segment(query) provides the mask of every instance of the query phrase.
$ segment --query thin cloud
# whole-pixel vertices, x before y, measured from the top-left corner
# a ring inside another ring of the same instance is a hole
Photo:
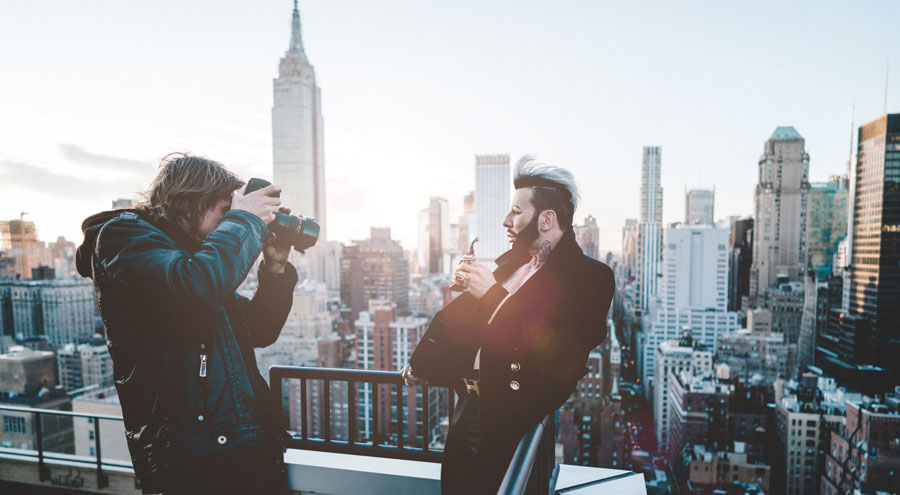
[[[96,154],[90,152],[73,144],[67,143],[62,143],[58,145],[59,150],[65,158],[73,163],[103,170],[122,172],[131,175],[145,175],[148,170],[152,170],[154,165],[150,163],[128,158]]]
[[[123,179],[104,180],[94,177],[75,176],[66,174],[60,174],[41,167],[20,161],[0,159],[0,190],[7,189],[21,188],[59,198],[83,201],[90,198],[103,197],[113,198],[134,196],[136,192],[140,190],[140,183],[143,179],[138,177]]]

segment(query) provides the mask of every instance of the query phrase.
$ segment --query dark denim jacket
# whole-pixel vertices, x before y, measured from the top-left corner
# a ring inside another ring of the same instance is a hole
[[[290,309],[297,276],[292,265],[278,276],[260,270],[258,289],[252,301],[234,293],[260,254],[269,229],[259,218],[245,211],[228,211],[217,228],[200,243],[187,235],[178,225],[164,218],[149,217],[135,210],[98,213],[84,222],[85,242],[77,251],[79,273],[93,278],[98,302],[104,322],[132,460],[145,492],[159,491],[172,469],[239,449],[271,445],[273,437],[281,433],[278,411],[272,409],[268,389],[257,369],[253,348],[267,346],[276,341]]]

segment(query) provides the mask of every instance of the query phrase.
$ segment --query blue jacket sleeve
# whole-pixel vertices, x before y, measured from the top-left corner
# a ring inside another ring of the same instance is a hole
[[[268,235],[268,227],[256,216],[243,210],[233,210],[226,213],[217,228],[204,239],[201,248],[192,254],[184,250],[160,230],[134,215],[123,215],[107,223],[100,232],[95,248],[95,263],[124,289],[133,288],[140,293],[156,295],[167,294],[174,300],[194,306],[198,305],[212,309],[223,305],[227,298],[231,298],[262,250],[263,241]]]
[[[265,270],[265,260],[260,265],[258,276],[259,284],[252,300],[240,299],[242,311],[250,333],[252,343],[254,347],[265,347],[275,343],[286,321],[293,303],[293,291],[298,281],[298,277],[295,267],[289,263],[285,266],[284,273],[278,274],[270,273]]]

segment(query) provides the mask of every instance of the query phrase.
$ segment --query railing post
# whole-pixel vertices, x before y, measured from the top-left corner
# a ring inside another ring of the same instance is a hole
[[[372,442],[373,446],[377,446],[379,444],[378,439],[378,432],[380,415],[379,404],[380,389],[373,380],[370,384],[372,403],[372,412],[371,416],[372,424]]]
[[[325,436],[325,442],[331,442],[331,406],[330,387],[331,381],[327,378],[323,380],[323,396],[322,402],[324,411],[323,412],[323,425]]]
[[[403,403],[403,390],[404,386],[401,384],[396,384],[397,390],[396,396],[397,402],[398,442],[398,449],[402,450],[404,446],[404,434],[405,422],[403,422],[405,406]]]
[[[285,428],[284,421],[284,415],[282,397],[283,393],[282,382],[282,378],[281,374],[277,368],[272,367],[269,371],[269,375],[271,387],[270,391],[272,398],[273,411],[277,412],[279,419],[279,424],[281,428]]]
[[[423,442],[423,449],[426,453],[429,451],[430,435],[430,415],[429,392],[429,388],[427,383],[422,385],[423,415],[423,430],[422,434]]]
[[[38,455],[39,478],[41,482],[50,479],[50,472],[44,461],[43,442],[43,431],[41,417],[41,413],[34,411],[33,416],[35,427]]]
[[[93,417],[94,434],[95,444],[96,464],[97,476],[97,486],[101,489],[109,486],[108,477],[103,473],[102,466],[101,449],[100,428],[99,417]]]
[[[356,381],[348,381],[347,384],[348,410],[348,444],[352,446],[355,444],[358,436],[357,411]]]
[[[307,380],[301,377],[300,381],[301,421],[300,423],[302,432],[302,438],[307,441],[309,437],[308,432],[308,410],[306,388],[307,390]]]

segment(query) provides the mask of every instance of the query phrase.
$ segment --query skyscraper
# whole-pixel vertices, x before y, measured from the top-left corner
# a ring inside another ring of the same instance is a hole
[[[749,293],[751,305],[764,305],[767,289],[780,281],[800,281],[805,270],[807,251],[806,243],[807,205],[810,185],[808,179],[809,156],[805,149],[805,140],[794,127],[777,127],[764,146],[764,152],[758,162],[758,182],[755,189],[753,240],[753,255]]]
[[[652,390],[654,386],[656,365],[655,360],[656,351],[661,343],[682,338],[688,330],[693,340],[711,349],[715,347],[716,338],[724,332],[736,330],[738,326],[736,313],[727,311],[728,231],[707,226],[666,228],[662,283],[658,295],[642,318],[642,330],[639,345],[639,366],[647,398],[653,397]]]
[[[37,336],[45,336],[51,344],[59,348],[70,343],[78,343],[90,339],[94,332],[94,316],[95,300],[92,282],[88,279],[73,279],[59,280],[10,280],[0,282],[0,328],[3,334],[13,335],[19,340]]]
[[[0,251],[6,257],[14,260],[12,273],[22,278],[31,278],[31,269],[37,267],[40,263],[40,245],[37,230],[34,222],[24,221],[24,212],[19,220],[0,221]]]
[[[583,224],[574,226],[576,240],[585,255],[595,259],[599,259],[599,247],[598,243],[599,237],[599,229],[597,225],[596,218],[589,214],[584,220]]]
[[[451,250],[450,235],[449,210],[448,200],[438,197],[432,197],[429,203],[428,226],[427,225],[429,261],[427,273],[436,274],[445,272],[449,260],[445,260],[445,254]]]
[[[872,375],[889,371],[898,373],[897,354],[900,349],[900,288],[900,231],[900,114],[885,114],[859,128],[856,166],[851,175],[851,190],[849,296],[847,312],[834,310],[829,318],[829,332],[835,339],[823,342],[821,347],[825,371],[864,391],[883,391],[896,382],[871,379]]]
[[[686,192],[685,197],[685,219],[684,221],[686,225],[714,225],[714,206],[715,190],[698,189],[694,189]]]
[[[622,248],[623,280],[630,281],[633,274],[636,269],[637,264],[638,240],[638,224],[637,219],[630,218],[625,220],[625,225],[622,230]]]
[[[749,286],[750,270],[752,262],[752,240],[753,218],[735,220],[731,227],[731,253],[729,275],[729,287],[728,310],[733,311],[741,309],[743,298],[749,294]]]
[[[362,311],[355,325],[357,330],[356,343],[357,369],[395,371],[407,364],[412,353],[428,326],[428,319],[420,317],[397,317],[397,305],[386,301],[370,300],[368,311]],[[424,426],[423,388],[411,388],[404,394],[405,404],[397,404],[397,396],[390,385],[375,385],[364,383],[358,385],[359,400],[358,405],[359,434],[362,440],[373,439],[378,442],[389,438],[396,443],[398,434],[402,429],[402,425],[398,424],[396,410],[402,408],[408,436],[405,440],[410,445],[422,448],[425,437]],[[428,390],[429,412],[429,425],[436,426],[440,408],[438,404],[439,395],[437,387],[432,387]],[[373,393],[378,395],[378,422],[375,421]]]
[[[659,266],[662,256],[662,225],[663,191],[661,184],[661,146],[645,146],[643,150],[642,165],[642,177],[640,215],[638,229],[638,256],[637,279],[635,286],[636,296],[636,305],[641,311],[649,308],[650,301],[657,292]]]
[[[509,155],[503,154],[499,155],[476,155],[475,226],[475,236],[480,239],[475,249],[479,261],[489,264],[509,248],[505,230],[502,224],[510,206],[510,198],[511,184]]]
[[[316,218],[321,228],[319,238],[321,242],[327,239],[326,231],[324,148],[321,91],[316,82],[316,74],[305,53],[301,35],[300,14],[295,0],[291,26],[291,38],[289,48],[279,63],[279,76],[274,81],[272,120],[274,182],[282,186],[282,205],[292,209],[293,214]]]
[[[399,241],[391,239],[390,229],[372,227],[369,239],[361,241],[353,241],[353,245],[344,247],[342,262],[341,288],[341,300],[351,308],[351,321],[355,321],[361,311],[367,308],[370,300],[375,299],[396,303],[396,310],[401,314],[406,314],[409,310],[409,273],[407,261]]]
[[[828,182],[818,182],[810,184],[807,234],[808,260],[809,268],[815,271],[816,277],[823,280],[832,274],[834,257],[837,252],[840,241],[846,236],[847,228],[847,203],[848,193],[846,177],[832,176]]]
[[[475,209],[474,190],[464,196],[463,205],[463,214],[459,217],[458,244],[456,248],[459,253],[466,253],[470,244],[474,238],[474,229],[475,217],[474,213]]]

